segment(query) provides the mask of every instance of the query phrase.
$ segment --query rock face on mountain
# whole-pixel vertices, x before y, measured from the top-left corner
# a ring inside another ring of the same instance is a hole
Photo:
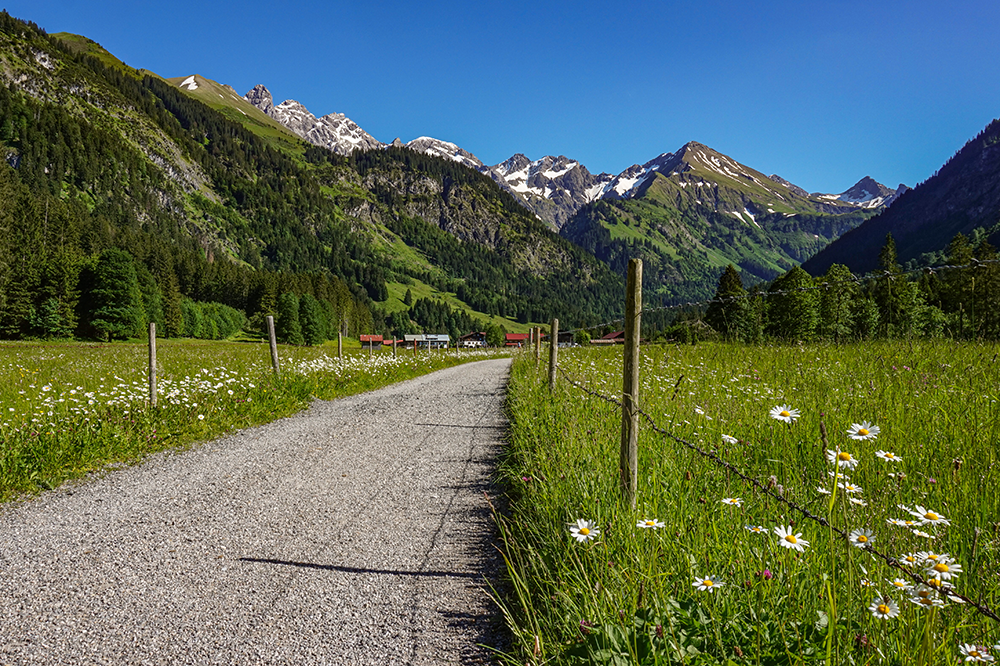
[[[541,219],[558,230],[584,205],[598,198],[606,186],[612,179],[612,175],[605,173],[595,175],[578,162],[563,156],[546,156],[534,162],[519,153],[498,165],[480,169],[503,187],[517,196]]]
[[[713,293],[720,272],[730,263],[737,266],[747,282],[770,280],[808,258],[835,238],[860,224],[872,213],[854,203],[804,194],[802,189],[763,174],[698,142],[689,142],[673,153],[664,153],[642,165],[634,165],[608,182],[594,202],[584,206],[561,230],[560,234],[595,254],[618,272],[624,272],[629,257],[643,257],[650,298],[671,302],[705,298]]]
[[[901,184],[897,189],[893,190],[865,175],[860,181],[843,193],[837,194],[829,194],[815,193],[810,196],[831,201],[837,201],[855,204],[863,208],[874,209],[889,206],[903,192],[908,188]]]
[[[305,140],[315,145],[327,148],[339,154],[347,155],[356,150],[364,150],[382,147],[383,144],[363,130],[353,121],[341,113],[329,114],[317,119],[305,106],[294,100],[286,100],[275,107],[271,94],[265,86],[258,84],[244,96],[246,100]]]

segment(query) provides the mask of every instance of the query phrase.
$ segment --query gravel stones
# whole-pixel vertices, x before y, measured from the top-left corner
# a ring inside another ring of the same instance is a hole
[[[494,533],[485,499],[505,423],[500,409],[510,361],[506,359],[465,364],[370,393],[314,405],[301,414],[204,444],[183,453],[158,455],[141,464],[0,508],[0,664],[485,664],[489,652],[478,643],[498,647],[503,631],[486,589],[502,565],[490,543]]]

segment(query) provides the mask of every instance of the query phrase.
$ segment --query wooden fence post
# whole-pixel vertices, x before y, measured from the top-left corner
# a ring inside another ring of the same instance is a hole
[[[536,335],[535,334],[534,344],[535,362],[536,370],[537,372],[537,367],[540,363],[541,345],[542,330],[541,327],[535,327]]]
[[[338,358],[342,358],[343,354],[343,345],[342,332],[338,330],[338,341],[337,345],[338,353]]]
[[[623,366],[622,413],[620,466],[620,485],[625,498],[634,511],[636,505],[637,475],[638,423],[639,356],[640,326],[642,298],[641,292],[642,274],[642,259],[631,259],[628,266],[625,317],[625,338]]]
[[[393,358],[397,358],[397,347],[396,340],[395,336],[393,336],[392,347]]]
[[[157,401],[156,348],[156,326],[155,322],[149,322],[149,368],[148,372],[149,386],[149,403],[151,407],[157,407]]]
[[[551,323],[550,336],[549,378],[549,386],[550,390],[554,390],[556,383],[558,344],[558,327],[559,323],[557,318],[553,318]]]
[[[269,340],[272,364],[275,375],[280,377],[280,372],[274,322],[273,316],[269,315],[266,318]]]

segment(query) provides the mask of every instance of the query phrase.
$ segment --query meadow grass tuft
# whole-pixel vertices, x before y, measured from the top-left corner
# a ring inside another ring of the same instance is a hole
[[[661,427],[736,466],[775,493],[830,521],[827,528],[753,487],[723,467],[640,424],[638,498],[635,512],[621,498],[618,475],[621,420],[618,408],[560,380],[555,393],[548,392],[546,372],[525,355],[514,362],[508,399],[511,421],[510,447],[499,471],[510,493],[510,511],[497,517],[512,585],[502,602],[519,648],[510,663],[687,664],[956,664],[966,657],[963,646],[1000,655],[1000,625],[965,603],[922,588],[867,549],[872,547],[894,558],[912,555],[909,571],[1000,611],[1000,477],[995,469],[1000,426],[998,345],[937,342],[756,347],[722,344],[641,348],[640,406]],[[621,397],[621,348],[565,350],[559,364],[568,375],[605,395]],[[579,520],[587,520],[596,536],[580,539]]]

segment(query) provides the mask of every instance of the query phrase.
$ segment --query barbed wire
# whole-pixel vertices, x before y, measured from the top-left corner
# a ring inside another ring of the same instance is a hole
[[[904,271],[893,272],[885,270],[870,272],[860,276],[852,276],[843,280],[825,281],[812,286],[772,291],[749,291],[744,294],[739,295],[684,302],[642,309],[639,315],[644,315],[673,310],[704,307],[714,304],[725,304],[737,301],[796,294],[813,291],[825,291],[842,285],[861,286],[869,282],[886,279],[890,281],[918,274],[935,275],[938,271],[960,270],[980,268],[990,265],[1000,264],[1000,259],[981,260],[973,259],[971,263],[959,265],[949,264],[917,268]],[[566,330],[560,330],[560,334],[568,334],[602,328],[624,323],[625,317],[623,316],[603,323]]]
[[[765,495],[785,505],[809,519],[827,528],[838,535],[842,539],[849,542],[849,535],[846,530],[835,527],[826,519],[813,513],[797,503],[774,491],[770,483],[766,484],[744,472],[731,463],[727,462],[714,453],[706,450],[660,427],[651,416],[640,408],[636,408],[636,412],[642,417],[653,431],[681,445],[724,468]],[[876,549],[869,544],[862,549],[885,562],[889,566],[901,572],[918,585],[922,585],[949,599],[957,598],[968,604],[983,615],[1000,623],[1000,617],[989,608],[956,591],[953,587],[942,585],[933,585],[899,562],[899,560]],[[623,409],[622,402],[615,397],[602,394],[573,379],[558,363],[555,368],[570,384],[595,398],[602,400]]]

